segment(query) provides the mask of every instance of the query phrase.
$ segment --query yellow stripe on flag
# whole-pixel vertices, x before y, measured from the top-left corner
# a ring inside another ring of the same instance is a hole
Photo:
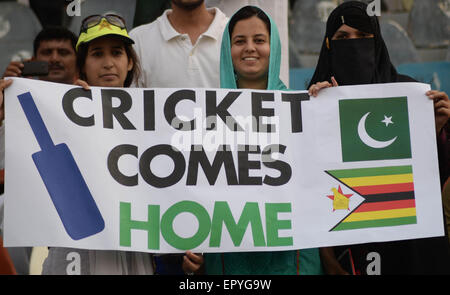
[[[364,186],[377,185],[392,184],[405,183],[409,183],[413,182],[413,174],[400,174],[396,175],[392,175],[374,176],[362,177],[342,178],[338,179],[347,185],[347,186],[351,187]]]
[[[405,217],[416,216],[416,209],[414,208],[406,208],[404,209],[397,209],[377,211],[365,212],[354,213],[349,215],[343,222],[348,222],[361,221],[381,219],[394,218]]]

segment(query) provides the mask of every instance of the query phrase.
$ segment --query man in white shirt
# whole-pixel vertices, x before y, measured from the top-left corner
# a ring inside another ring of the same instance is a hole
[[[207,87],[216,88],[220,87],[220,50],[222,35],[228,19],[218,8],[207,9],[204,0],[172,0],[172,9],[167,10],[154,22],[134,28],[130,33],[131,38],[135,41],[134,47],[140,60],[142,70],[142,74],[136,86],[141,87]]]

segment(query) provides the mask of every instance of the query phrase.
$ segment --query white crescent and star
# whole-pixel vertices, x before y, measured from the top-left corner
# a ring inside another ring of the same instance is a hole
[[[363,143],[370,147],[379,149],[381,148],[385,148],[391,145],[397,138],[397,136],[389,140],[385,141],[379,141],[371,137],[367,132],[365,125],[366,120],[370,112],[367,112],[360,120],[358,124],[358,134],[360,138]],[[385,114],[383,122],[382,120],[381,122],[386,124],[386,128],[389,124],[394,124],[392,121],[392,116],[388,118]]]

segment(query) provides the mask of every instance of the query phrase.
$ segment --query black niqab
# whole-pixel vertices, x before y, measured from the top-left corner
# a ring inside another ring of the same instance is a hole
[[[374,77],[375,61],[374,38],[359,38],[361,39],[339,40],[332,40],[330,43],[330,66],[331,72],[340,85],[353,85],[370,83]]]
[[[367,9],[367,4],[357,1],[348,1],[338,6],[330,15],[327,22],[326,33],[322,46],[317,66],[314,74],[308,88],[316,82],[327,81],[331,82],[331,76],[335,76],[339,85],[349,85],[379,83],[385,83],[405,81],[414,81],[413,79],[398,74],[390,60],[387,48],[381,35],[379,23],[376,16],[369,16],[366,11]],[[344,24],[367,33],[373,34],[375,38],[365,39],[337,40],[332,40],[333,34]]]

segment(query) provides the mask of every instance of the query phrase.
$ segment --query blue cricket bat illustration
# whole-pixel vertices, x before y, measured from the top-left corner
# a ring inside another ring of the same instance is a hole
[[[29,91],[17,96],[35,136],[42,150],[33,154],[32,158],[44,183],[68,235],[74,240],[82,239],[100,232],[104,229],[105,224],[101,214],[73,157],[67,145],[63,143],[55,146]]]

